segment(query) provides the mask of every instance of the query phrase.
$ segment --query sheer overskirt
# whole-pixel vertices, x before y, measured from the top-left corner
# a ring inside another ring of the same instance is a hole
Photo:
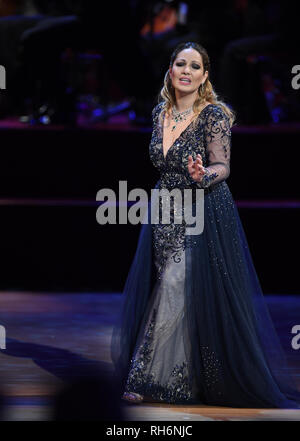
[[[188,236],[189,229],[174,226],[157,228],[152,225],[152,214],[160,206],[156,195],[152,195],[146,216],[147,221],[142,225],[135,256],[125,284],[119,318],[112,335],[111,354],[117,377],[121,382],[121,387],[171,403],[191,402],[222,406],[276,408],[300,408],[300,395],[275,329],[255,270],[239,214],[226,181],[230,171],[231,133],[229,121],[222,109],[212,104],[208,106],[199,114],[195,127],[191,124],[186,128],[170,148],[164,158],[162,146],[163,135],[158,116],[162,107],[159,103],[153,110],[153,131],[149,149],[152,162],[160,171],[160,179],[156,185],[157,189],[201,189],[204,193],[204,228],[201,234]],[[187,173],[188,156],[195,158],[197,153],[201,155],[205,169],[205,174],[201,182],[195,182]],[[194,204],[194,214],[198,215]]]
[[[185,290],[187,313],[187,321],[192,350],[193,370],[197,380],[200,396],[207,404],[240,407],[258,407],[299,408],[300,394],[295,385],[295,379],[290,370],[270,315],[253,263],[247,241],[238,212],[227,184],[223,181],[215,185],[214,189],[205,196],[204,229],[202,235],[187,237],[186,258],[186,277]]]
[[[237,407],[274,408],[300,408],[300,392],[296,389],[295,381],[286,359],[267,307],[253,263],[245,235],[236,206],[226,182],[222,181],[216,184],[205,194],[204,211],[204,231],[198,235],[186,236],[184,251],[185,276],[181,294],[184,301],[184,312],[180,326],[174,327],[174,332],[180,333],[184,343],[189,369],[189,381],[193,386],[192,403]],[[148,206],[147,221],[141,228],[136,253],[126,281],[122,297],[119,319],[114,327],[111,342],[111,354],[116,376],[124,389],[128,378],[130,367],[140,343],[144,337],[155,306],[159,303],[156,292],[161,292],[156,277],[152,239],[151,213],[156,201],[151,201]],[[165,369],[171,368],[175,353],[170,352],[164,356]],[[185,401],[178,398],[175,402],[181,403]],[[150,396],[151,388],[147,388]]]

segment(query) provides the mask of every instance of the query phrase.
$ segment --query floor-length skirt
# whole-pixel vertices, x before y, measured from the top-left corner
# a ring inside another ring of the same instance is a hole
[[[227,184],[223,181],[204,192],[204,228],[202,233],[197,235],[187,235],[185,225],[151,226],[151,212],[156,201],[151,200],[147,213],[147,221],[142,225],[136,253],[125,284],[119,322],[113,329],[111,352],[116,374],[120,377],[124,391],[137,392],[163,402],[174,403],[194,403],[235,407],[282,408],[300,408],[300,393],[296,387],[295,378],[287,362],[264,298],[255,270],[238,212]]]

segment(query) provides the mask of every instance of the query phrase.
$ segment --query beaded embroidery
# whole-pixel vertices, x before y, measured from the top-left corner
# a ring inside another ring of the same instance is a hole
[[[175,188],[181,189],[192,188],[204,188],[205,190],[223,180],[221,170],[226,178],[229,173],[229,165],[225,162],[215,162],[208,164],[208,156],[207,145],[217,139],[222,146],[224,154],[224,160],[229,160],[230,142],[230,128],[227,116],[218,106],[212,104],[205,107],[200,114],[195,122],[187,126],[168,150],[164,158],[162,143],[162,128],[159,122],[159,115],[162,109],[162,103],[160,103],[152,110],[153,128],[149,151],[150,158],[155,167],[160,171],[159,189],[165,188],[170,191]],[[155,254],[155,263],[157,270],[157,277],[159,280],[168,258],[172,258],[174,262],[180,262],[182,253],[188,243],[193,245],[193,239],[185,236],[186,225],[183,218],[182,224],[168,224],[159,223],[152,225],[153,233],[153,246]],[[200,184],[190,177],[187,167],[189,154],[195,161],[197,153],[201,155],[206,172]],[[206,167],[210,166],[211,170]]]
[[[134,392],[139,393],[145,396],[150,396],[154,399],[164,401],[169,403],[173,403],[181,401],[189,401],[191,398],[192,392],[189,381],[188,366],[185,361],[180,365],[176,364],[171,373],[171,377],[173,380],[169,383],[162,384],[155,380],[155,373],[151,373],[147,374],[147,365],[150,363],[153,350],[152,346],[153,340],[153,332],[155,324],[157,310],[155,308],[153,311],[151,320],[144,338],[144,342],[140,347],[136,356],[131,361],[131,365],[125,389],[126,392]]]
[[[162,108],[162,102],[153,109],[153,128],[149,151],[150,159],[160,173],[160,178],[157,184],[157,189],[171,189],[204,188],[204,194],[211,193],[216,203],[217,210],[226,210],[226,195],[229,195],[229,190],[221,191],[226,184],[224,180],[229,176],[230,144],[230,127],[228,118],[220,107],[212,104],[204,108],[194,123],[188,125],[170,147],[164,158],[162,142],[162,129],[159,123],[159,115]],[[154,332],[157,312],[154,307],[150,321],[142,342],[131,361],[130,368],[125,390],[129,392],[135,392],[166,402],[172,403],[192,400],[191,374],[186,360],[182,360],[182,364],[176,364],[172,369],[169,382],[162,384],[156,380],[155,371],[149,371],[149,365],[152,360],[154,348]],[[183,252],[187,246],[199,246],[199,238],[186,235],[186,225],[184,220],[178,224],[174,224],[174,212],[171,208],[169,224],[160,223],[152,224],[152,240],[158,279],[160,279],[168,259],[172,259],[176,263],[181,261]],[[220,381],[221,364],[215,352],[207,346],[201,346],[203,378],[207,388],[221,394]],[[189,154],[196,160],[197,153],[201,155],[206,172],[201,183],[196,182],[190,177],[187,166]],[[214,258],[212,244],[208,243],[209,254]],[[208,216],[207,222],[214,222]],[[159,200],[159,210],[161,210],[161,200]],[[216,145],[217,154],[213,151],[214,147]],[[217,265],[223,264],[212,260]],[[211,204],[208,197],[206,203]]]
[[[153,334],[155,325],[157,310],[153,309],[151,321],[145,334],[143,342],[140,346],[135,356],[131,360],[130,369],[125,388],[125,392],[135,392],[152,398],[170,403],[187,402],[193,400],[191,381],[187,362],[183,361],[180,365],[176,364],[171,373],[171,376],[174,380],[170,383],[161,384],[159,381],[155,381],[155,372],[147,373],[148,367],[152,357],[153,349]],[[206,386],[210,390],[217,390],[218,395],[221,395],[218,385],[221,377],[221,364],[214,351],[209,350],[208,346],[202,346],[203,376]]]

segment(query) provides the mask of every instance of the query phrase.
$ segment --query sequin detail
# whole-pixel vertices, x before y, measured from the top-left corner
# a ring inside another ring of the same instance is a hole
[[[163,206],[162,197],[159,197],[158,203],[159,205],[159,223],[152,225],[153,235],[154,260],[157,271],[157,279],[161,279],[167,260],[171,258],[176,263],[181,262],[182,253],[185,247],[185,234],[186,224],[184,218],[184,210],[178,202],[171,197],[171,193],[167,193],[163,198],[164,202],[168,208],[167,211],[170,217],[169,219],[169,223],[163,223]],[[175,223],[175,216],[180,217],[181,219],[181,223]],[[179,192],[180,201],[182,202],[183,198],[183,194]],[[161,185],[161,189],[166,189],[163,183]]]
[[[164,158],[162,145],[163,139],[163,132],[160,120],[160,114],[163,109],[163,103],[159,103],[152,111],[153,123],[153,127],[151,141],[149,147],[149,152],[150,158],[153,164],[160,172],[164,174],[165,182],[169,172],[177,172],[177,183],[173,181],[174,176],[170,176],[170,181],[168,185],[183,188],[185,183],[185,188],[195,185],[199,188],[205,188],[226,179],[229,175],[230,171],[231,131],[229,119],[221,107],[211,104],[205,107],[198,116],[194,122],[188,125],[170,147]],[[197,154],[201,155],[204,168],[207,170],[203,180],[203,185],[194,181],[190,176],[187,167],[189,154],[196,160]]]
[[[163,135],[159,117],[162,107],[162,102],[154,108],[152,113],[153,121],[153,128],[149,151],[150,158],[155,167],[160,171],[160,179],[157,184],[158,190],[165,189],[181,189],[203,188],[207,194],[229,175],[230,144],[231,135],[229,122],[227,117],[220,107],[212,104],[204,108],[194,123],[188,125],[170,147],[164,158],[162,145]],[[185,235],[186,225],[182,213],[182,224],[174,224],[173,220],[168,224],[159,223],[152,225],[153,233],[153,246],[155,257],[155,264],[157,271],[157,279],[161,278],[166,263],[169,258],[176,262],[180,262],[182,253],[186,246],[197,246],[197,241]],[[189,154],[196,160],[197,154],[201,155],[205,172],[201,183],[194,181],[189,174],[187,165]],[[210,147],[214,148],[214,162],[210,161]],[[219,161],[215,160],[216,154]]]
[[[126,383],[125,392],[134,392],[139,393],[145,396],[149,396],[153,399],[170,403],[187,402],[192,399],[192,391],[189,380],[189,375],[187,362],[183,361],[181,365],[176,364],[172,370],[170,376],[173,380],[162,384],[155,380],[155,372],[147,373],[147,369],[152,357],[153,349],[152,345],[153,341],[153,332],[155,324],[157,310],[155,308],[153,311],[151,320],[144,338],[143,344],[140,347],[136,355],[131,361],[130,371]]]
[[[176,263],[181,262],[182,251],[183,252],[185,248],[185,225],[175,224],[168,225],[158,225],[153,228],[153,244],[155,256],[155,263],[157,271],[157,279],[161,279],[163,271],[165,267],[167,261],[170,257]]]
[[[202,346],[202,352],[203,364],[204,376],[206,387],[210,390],[218,388],[218,384],[221,378],[221,364],[214,351],[211,351],[208,346]],[[221,393],[219,390],[219,396]]]
[[[217,177],[218,177],[218,174],[215,172],[210,174],[209,171],[208,172],[206,168],[206,174],[203,176],[202,180],[201,185],[203,188],[208,187],[213,180]]]
[[[213,218],[205,217],[205,222],[212,222],[217,227],[223,210],[232,210],[231,194],[225,181],[230,171],[229,163],[230,159],[230,126],[228,117],[220,107],[212,104],[203,109],[194,122],[187,126],[170,147],[164,158],[162,142],[162,128],[159,122],[159,116],[162,109],[162,102],[153,109],[153,128],[149,151],[150,159],[161,175],[156,186],[157,190],[190,189],[204,188],[205,203],[214,207],[211,211]],[[125,391],[139,393],[157,400],[171,403],[190,402],[194,399],[193,395],[194,391],[190,381],[196,376],[191,373],[191,367],[183,355],[178,364],[174,361],[167,376],[168,380],[162,384],[159,380],[160,373],[155,371],[155,363],[152,364],[154,355],[154,337],[157,310],[154,308],[141,344],[131,360]],[[170,223],[152,223],[152,242],[154,253],[154,260],[157,270],[157,278],[161,280],[168,260],[172,259],[175,264],[181,262],[183,254],[187,246],[197,247],[201,245],[201,235],[195,236],[186,235],[186,226],[182,211],[182,223],[174,223],[174,216],[177,210],[182,210],[174,204],[170,211]],[[202,358],[201,375],[203,379],[203,386],[209,391],[214,391],[219,395],[222,389],[220,384],[221,374],[221,365],[216,353],[207,346],[202,346],[200,349]],[[198,183],[192,179],[188,171],[188,158],[190,154],[195,161],[197,154],[201,155],[203,164],[206,172],[202,182]],[[213,265],[220,266],[220,271],[224,271],[224,263],[214,259],[214,253],[213,244],[208,243],[208,249]]]

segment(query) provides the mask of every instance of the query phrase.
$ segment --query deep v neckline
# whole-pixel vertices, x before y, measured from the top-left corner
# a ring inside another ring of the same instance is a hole
[[[172,149],[176,142],[180,139],[183,134],[190,126],[193,122],[192,120],[186,127],[179,135],[174,141],[168,149],[165,156],[163,146],[164,131],[164,127],[165,115],[163,119],[162,130],[162,136],[161,149],[164,160],[166,161],[166,159],[170,150]],[[195,120],[197,120],[205,109],[210,106],[214,104],[211,103],[207,105],[200,111],[200,112]]]

